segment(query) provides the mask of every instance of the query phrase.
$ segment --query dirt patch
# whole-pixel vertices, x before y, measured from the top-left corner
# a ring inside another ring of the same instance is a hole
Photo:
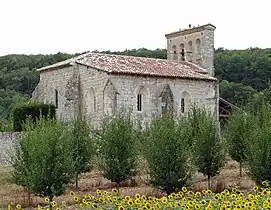
[[[44,205],[44,201],[39,197],[33,195],[29,195],[29,193],[26,189],[10,183],[10,173],[12,169],[9,167],[0,167],[0,206],[6,206],[10,204],[14,205],[19,203],[25,207],[30,206],[36,206],[40,204]],[[95,170],[90,173],[85,173],[80,176],[79,184],[79,188],[75,190],[75,187],[72,183],[69,188],[65,194],[54,199],[58,202],[66,201],[68,203],[73,203],[72,197],[68,194],[71,190],[75,192],[79,196],[83,196],[89,194],[94,194],[97,188],[106,190],[111,191],[111,189],[115,187],[114,183],[113,183],[108,180],[104,179],[99,171]],[[241,178],[239,175],[239,164],[236,162],[229,159],[219,175],[219,176],[213,178],[211,184],[211,189],[215,192],[219,192],[225,189],[230,185],[237,185],[244,189],[251,188],[255,183],[248,178],[246,170],[243,170],[243,175]],[[136,177],[132,180],[121,183],[120,191],[122,195],[128,195],[133,196],[137,193],[159,197],[160,197],[164,194],[156,189],[148,185],[148,180],[147,176],[142,173]],[[200,191],[207,188],[207,178],[200,174],[196,174],[194,181],[194,186],[193,190]]]

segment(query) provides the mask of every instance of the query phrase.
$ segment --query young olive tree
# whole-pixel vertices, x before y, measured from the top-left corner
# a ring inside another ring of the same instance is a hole
[[[265,104],[261,104],[254,107],[253,112],[254,112],[253,117],[253,126],[250,127],[250,134],[248,139],[246,143],[246,153],[247,165],[249,170],[249,174],[251,177],[257,184],[261,184],[263,181],[267,181],[271,182],[271,123],[271,105],[267,103]]]
[[[175,121],[171,113],[167,113],[153,119],[148,130],[148,135],[144,143],[145,149],[145,158],[146,158],[149,170],[151,184],[156,187],[164,191],[168,194],[178,191],[184,186],[189,185],[192,177],[192,173],[189,167],[189,139],[187,134],[190,132],[189,127],[183,118]]]
[[[202,173],[208,177],[208,188],[210,188],[210,178],[218,174],[219,174],[221,168],[223,167],[225,158],[225,147],[220,136],[217,123],[215,117],[210,114],[207,110],[201,108],[191,109],[191,115],[197,115],[200,123],[200,127],[198,129],[197,133],[194,133],[193,157],[194,163],[198,171],[198,172]]]
[[[97,141],[98,149],[98,156],[100,159],[100,166],[104,177],[112,181],[117,183],[117,187],[119,187],[120,182],[128,179],[135,175],[137,164],[136,144],[135,137],[135,133],[132,121],[129,114],[121,112],[112,117],[105,119],[102,130],[99,137]]]
[[[250,136],[251,124],[249,113],[238,109],[239,110],[234,110],[229,119],[229,121],[226,127],[225,131],[225,135],[227,142],[228,151],[231,158],[239,163],[240,167],[239,166],[240,172],[240,178],[242,175],[242,166],[243,164],[246,160],[246,146],[247,140]]]
[[[75,174],[75,178],[76,188],[78,188],[78,178],[80,174],[89,171],[92,167],[92,159],[95,153],[94,146],[92,140],[90,136],[90,129],[85,118],[82,116],[77,116],[74,120],[72,124],[72,128],[70,130],[70,136],[69,134],[71,144],[72,146],[72,151],[73,163]]]
[[[15,150],[15,155],[13,163],[14,170],[13,175],[16,184],[23,186],[29,189],[31,193],[43,197],[48,197],[51,202],[53,197],[63,194],[74,176],[71,145],[68,137],[68,133],[62,123],[54,119],[40,118],[41,119],[36,121],[35,125],[29,121],[26,123],[25,130]]]

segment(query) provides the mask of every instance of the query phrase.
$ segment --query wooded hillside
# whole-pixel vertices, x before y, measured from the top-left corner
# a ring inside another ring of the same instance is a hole
[[[249,101],[261,97],[267,100],[271,101],[271,49],[265,49],[253,48],[245,50],[227,50],[220,48],[215,51],[215,65],[216,75],[220,81],[220,96],[236,105],[245,104]],[[0,119],[8,119],[15,104],[21,101],[25,101],[30,97],[32,92],[37,84],[39,79],[39,75],[35,70],[40,67],[48,65],[67,59],[76,55],[74,55],[63,53],[59,53],[51,55],[8,55],[0,57]],[[106,51],[102,53],[109,53],[158,58],[166,59],[166,50],[163,49],[150,50],[143,48],[116,52]]]

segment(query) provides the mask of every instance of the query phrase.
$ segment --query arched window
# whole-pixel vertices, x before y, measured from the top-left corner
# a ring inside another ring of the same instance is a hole
[[[173,60],[177,60],[178,58],[177,49],[176,45],[174,45],[172,46],[173,56]]]
[[[193,46],[192,41],[189,41],[188,44],[188,48],[187,49],[188,53],[193,53]]]
[[[108,81],[105,86],[103,93],[103,101],[104,105],[103,107],[104,113],[108,115],[109,114],[115,115],[117,110],[117,95],[118,93],[116,89],[112,83],[111,81]]]
[[[95,112],[96,110],[96,99],[95,92],[93,88],[90,88],[89,91],[88,96],[88,100],[87,98],[88,102],[87,106],[88,108],[88,112],[91,113]]]
[[[147,106],[148,106],[148,102],[149,98],[148,90],[146,88],[142,87],[141,87],[138,92],[137,95],[137,111],[145,111]]]
[[[198,55],[201,51],[201,41],[198,37],[196,40],[196,52]]]
[[[184,91],[181,94],[180,105],[180,109],[181,113],[185,113],[189,111],[191,104],[192,100],[191,102],[191,95],[188,93],[190,92]]]
[[[160,96],[161,98],[161,109],[162,113],[166,113],[167,111],[171,111],[171,112],[175,111],[172,109],[174,108],[173,105],[173,94],[171,90],[169,85],[167,84],[163,89],[161,92]]]

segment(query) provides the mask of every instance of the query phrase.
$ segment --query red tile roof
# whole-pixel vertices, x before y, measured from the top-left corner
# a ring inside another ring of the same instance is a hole
[[[55,69],[62,66],[71,65],[72,63],[76,63],[99,69],[113,74],[121,74],[140,75],[151,76],[166,77],[185,78],[190,79],[211,80],[215,80],[217,79],[208,75],[206,70],[195,64],[189,62],[183,61],[178,62],[164,59],[157,59],[153,58],[139,57],[119,55],[110,54],[94,53],[88,53],[48,66],[38,69],[38,71],[42,71],[51,69]]]

